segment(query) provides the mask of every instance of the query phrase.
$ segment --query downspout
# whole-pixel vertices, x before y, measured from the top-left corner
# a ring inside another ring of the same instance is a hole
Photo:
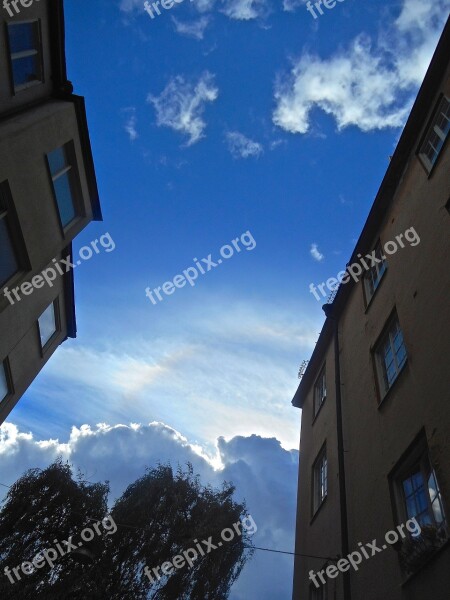
[[[345,468],[343,428],[342,409],[341,380],[340,362],[339,341],[339,320],[332,315],[333,312],[331,303],[323,306],[326,317],[332,320],[334,332],[335,377],[336,414],[337,424],[337,435],[338,457],[339,479],[340,513],[341,537],[341,549],[342,557],[348,556],[350,552],[349,545],[348,518]],[[344,600],[351,600],[351,591],[350,572],[346,570],[343,574]]]

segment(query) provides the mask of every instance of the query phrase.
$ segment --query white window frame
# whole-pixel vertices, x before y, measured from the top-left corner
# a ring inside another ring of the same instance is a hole
[[[440,100],[435,114],[422,142],[418,153],[421,160],[428,173],[430,173],[436,163],[449,134],[450,130],[450,100],[444,95]],[[438,124],[440,120],[446,122],[447,127],[444,132]],[[440,140],[437,148],[432,144],[431,140],[436,137]],[[428,153],[428,147],[429,145],[434,152],[431,159]]]
[[[314,402],[313,419],[316,417],[320,410],[327,397],[326,376],[326,365],[323,365],[319,375],[314,385]]]
[[[424,488],[427,504],[427,512],[428,519],[432,521],[431,526],[448,538],[449,534],[448,521],[445,509],[445,504],[437,475],[430,458],[428,446],[424,431],[415,442],[406,455],[395,468],[394,472],[390,477],[393,487],[398,524],[405,523],[410,519],[416,518],[421,527],[428,524],[419,523],[424,512],[423,510],[413,514],[408,510],[407,503],[407,498],[404,487],[404,482],[409,479],[416,473],[420,472],[424,483]],[[437,521],[433,507],[434,503],[438,503],[443,518],[441,522]],[[432,499],[429,483],[432,476],[434,479],[437,493]]]
[[[312,512],[314,516],[325,500],[328,494],[328,471],[327,450],[326,445],[324,445],[315,460],[312,469],[312,490],[313,494],[312,501]]]
[[[405,342],[402,330],[396,313],[389,321],[385,330],[375,347],[375,355],[377,376],[382,399],[392,387],[407,362],[407,354]],[[384,351],[388,345],[391,352],[393,360],[390,364],[394,364],[395,370],[395,376],[389,381],[385,358],[387,353]],[[400,353],[395,351],[395,341],[399,333],[402,337],[402,343],[400,347],[404,349],[404,355],[403,359],[399,358]]]

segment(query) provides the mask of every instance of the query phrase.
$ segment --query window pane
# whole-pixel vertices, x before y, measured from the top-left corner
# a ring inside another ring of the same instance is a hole
[[[409,497],[411,494],[413,490],[412,486],[412,482],[409,478],[403,481],[403,488],[405,496],[405,497]]]
[[[40,81],[42,77],[40,66],[40,60],[38,55],[34,55],[26,57],[15,59],[12,61],[14,85],[18,86],[35,81]]]
[[[68,225],[76,216],[69,176],[71,172],[67,172],[60,176],[53,182],[60,215],[63,226]]]
[[[56,332],[56,327],[55,310],[53,302],[44,312],[38,320],[39,324],[40,335],[42,348],[44,347]]]
[[[1,401],[7,396],[9,392],[4,365],[3,361],[1,364],[0,362],[0,401]]]
[[[32,23],[8,24],[8,30],[11,54],[39,48],[38,47],[38,22],[30,22]]]
[[[53,176],[67,166],[66,158],[65,153],[64,147],[60,147],[51,152],[47,156],[51,173]]]
[[[428,480],[428,488],[431,502],[432,501],[435,499],[439,492],[434,474],[434,470],[430,475],[429,479]]]
[[[433,514],[437,525],[441,525],[441,524],[444,520],[442,507],[441,505],[439,495],[434,501],[432,504]]]
[[[6,218],[0,218],[0,286],[2,286],[20,269],[14,252]]]

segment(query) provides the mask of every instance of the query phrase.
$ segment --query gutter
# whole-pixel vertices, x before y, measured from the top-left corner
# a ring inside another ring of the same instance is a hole
[[[339,341],[339,318],[332,315],[332,305],[324,305],[323,308],[327,318],[333,322],[334,336],[335,376],[336,416],[339,480],[340,514],[341,538],[341,556],[344,557],[350,555],[348,524],[348,515],[345,466],[344,445],[342,407],[340,358]],[[351,590],[350,571],[344,571],[343,577],[344,596],[345,600],[351,600]]]

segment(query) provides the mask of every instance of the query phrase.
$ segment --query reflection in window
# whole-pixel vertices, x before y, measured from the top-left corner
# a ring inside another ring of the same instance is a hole
[[[40,316],[38,321],[41,344],[43,349],[46,345],[56,333],[57,329],[55,308],[55,304],[54,303],[50,304],[41,316]]]
[[[43,74],[41,48],[39,21],[32,21],[24,23],[8,23],[8,34],[11,57],[12,73],[15,91],[22,89],[39,82],[43,82]]]

